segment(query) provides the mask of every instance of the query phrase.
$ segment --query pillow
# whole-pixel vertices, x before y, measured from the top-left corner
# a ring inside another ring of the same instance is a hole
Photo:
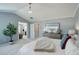
[[[72,39],[77,40],[78,38],[78,37],[75,33],[73,36],[72,34]]]
[[[76,31],[72,29],[73,30],[69,30],[68,33],[69,35],[73,35],[76,34]]]
[[[76,44],[78,41],[79,37],[75,34],[73,34],[72,36],[71,34],[72,42],[72,43],[76,45]]]
[[[56,33],[57,33],[57,29],[50,29],[51,32]]]
[[[51,40],[48,38],[44,38],[40,40],[37,40],[35,46],[34,51],[43,51],[50,52],[54,52],[55,51],[55,47],[52,41],[53,40]]]
[[[75,34],[76,35],[71,36],[72,38],[72,40],[73,44],[79,48],[79,36]]]

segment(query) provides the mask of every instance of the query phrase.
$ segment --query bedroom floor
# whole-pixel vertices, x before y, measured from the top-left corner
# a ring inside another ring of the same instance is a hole
[[[8,43],[0,45],[0,55],[15,55],[21,47],[27,43],[31,42],[33,40],[27,39],[20,39],[20,40],[15,43],[16,44],[11,45]]]

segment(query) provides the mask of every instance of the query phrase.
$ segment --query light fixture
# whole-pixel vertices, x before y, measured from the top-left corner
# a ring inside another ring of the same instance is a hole
[[[28,13],[31,14],[32,13],[31,6],[32,3],[29,3],[29,8]]]
[[[79,31],[79,26],[77,26],[76,29],[77,30]]]
[[[76,26],[76,30],[78,30],[79,32],[79,23],[77,23]]]

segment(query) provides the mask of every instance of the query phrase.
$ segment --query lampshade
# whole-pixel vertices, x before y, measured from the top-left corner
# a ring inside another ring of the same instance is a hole
[[[30,10],[27,12],[30,14],[33,12]]]
[[[79,30],[79,24],[76,25],[76,30]]]
[[[79,30],[79,27],[76,27],[76,30]]]

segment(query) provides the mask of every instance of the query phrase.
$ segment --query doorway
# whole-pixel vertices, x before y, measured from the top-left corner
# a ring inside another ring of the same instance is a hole
[[[18,33],[19,37],[17,38],[22,39],[27,39],[27,35],[28,31],[27,28],[28,24],[23,22],[18,22]]]

